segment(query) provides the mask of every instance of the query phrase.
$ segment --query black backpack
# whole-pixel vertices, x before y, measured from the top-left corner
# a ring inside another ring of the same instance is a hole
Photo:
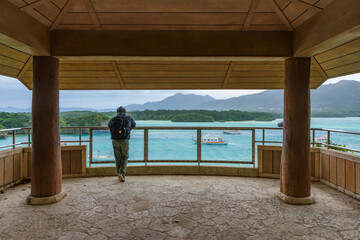
[[[126,123],[127,123],[126,119],[123,117],[115,117],[113,120],[113,124],[111,128],[112,138],[117,139],[126,139],[127,137],[127,127]]]

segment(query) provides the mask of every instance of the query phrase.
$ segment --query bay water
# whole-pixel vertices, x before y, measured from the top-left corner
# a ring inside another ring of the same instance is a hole
[[[196,160],[197,156],[197,147],[193,140],[196,139],[196,130],[149,130],[148,155],[149,160],[169,160],[170,164],[193,165],[190,163],[171,163],[171,160]],[[228,145],[210,145],[202,144],[202,160],[220,160],[241,161],[252,162],[252,132],[248,130],[243,130],[238,134],[230,135],[222,133],[224,131],[202,130],[202,135],[208,134],[221,136],[228,141]],[[177,126],[196,127],[277,127],[277,124],[283,119],[277,119],[270,122],[244,121],[240,122],[209,122],[205,123],[197,122],[189,122],[185,123],[181,122],[161,121],[137,121],[137,126],[158,126],[173,127]],[[324,128],[360,132],[360,118],[311,118],[311,128]],[[93,160],[98,162],[105,161],[114,160],[113,151],[109,132],[105,131],[95,130],[93,136]],[[144,160],[144,130],[133,130],[131,134],[129,160]],[[340,133],[331,133],[331,139],[334,143],[344,145],[349,148],[360,149],[360,136]],[[265,141],[282,141],[282,129],[278,130],[266,130],[265,135]],[[61,134],[61,140],[66,141],[75,141],[79,139],[78,135]],[[9,136],[4,139],[0,139],[0,146],[6,145],[12,143],[12,137]],[[16,142],[27,142],[27,135],[16,135]],[[262,141],[262,130],[256,130],[256,141]],[[316,138],[326,136],[328,132],[322,131],[316,131]],[[89,140],[89,134],[82,134],[82,140]],[[143,165],[143,163],[128,163],[131,165]],[[217,165],[219,164],[203,163],[201,165]],[[77,143],[68,143],[65,145],[77,145]],[[245,166],[242,164],[235,164],[234,166]],[[148,165],[154,165],[160,163],[151,163]],[[282,145],[280,144],[269,144],[272,145]],[[87,150],[89,154],[89,145]],[[192,164],[197,165],[197,162]]]

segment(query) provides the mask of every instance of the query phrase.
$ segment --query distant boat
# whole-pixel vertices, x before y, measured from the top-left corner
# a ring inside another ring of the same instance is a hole
[[[215,145],[227,145],[228,143],[229,142],[225,139],[219,136],[211,135],[204,135],[203,137],[202,135],[201,142],[202,144]],[[193,139],[194,143],[197,143],[197,140],[195,139]]]
[[[226,134],[241,134],[240,131],[241,130],[224,130],[223,133]]]
[[[323,135],[325,136],[315,138],[315,142],[318,143],[327,143],[328,140],[326,135]]]
[[[0,134],[0,139],[5,139],[7,135],[5,134]]]

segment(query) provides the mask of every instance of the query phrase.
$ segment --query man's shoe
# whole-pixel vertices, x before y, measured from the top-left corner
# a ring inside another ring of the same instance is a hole
[[[120,181],[121,182],[125,182],[125,176],[124,176],[121,174],[119,174],[118,177]]]

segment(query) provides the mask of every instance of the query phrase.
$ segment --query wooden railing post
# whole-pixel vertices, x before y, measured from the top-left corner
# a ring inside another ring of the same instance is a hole
[[[312,144],[314,148],[315,146],[315,130],[312,130],[312,140],[313,138]]]
[[[201,129],[197,129],[197,156],[198,166],[200,166],[201,158]]]
[[[89,135],[89,165],[91,168],[91,166],[93,159],[93,130],[92,128],[88,129],[90,130]]]
[[[82,128],[79,128],[79,145],[83,144],[82,143]]]
[[[28,132],[28,147],[32,146],[31,145],[31,130],[29,127]]]
[[[15,142],[16,144],[15,138],[16,134],[16,130],[13,130],[12,135],[13,140],[12,138],[13,142],[13,147],[11,148],[15,149]]]
[[[252,163],[255,167],[255,129],[252,129]]]
[[[145,166],[147,166],[148,158],[148,129],[144,129],[144,158]]]

